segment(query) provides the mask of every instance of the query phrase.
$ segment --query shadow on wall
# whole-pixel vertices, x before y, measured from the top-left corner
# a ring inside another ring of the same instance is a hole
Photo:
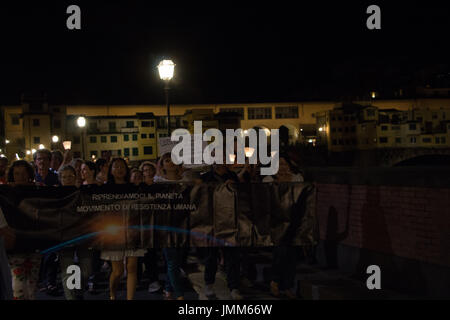
[[[338,268],[338,244],[348,237],[349,225],[349,211],[347,210],[346,226],[344,232],[338,233],[338,213],[334,206],[330,206],[327,219],[326,240],[324,243],[325,256],[326,260],[326,268]]]
[[[396,257],[392,245],[391,234],[389,233],[386,221],[386,213],[381,206],[380,187],[367,187],[366,202],[361,209],[362,247],[359,253],[359,259],[353,276],[365,282],[369,276],[367,273],[367,267],[371,265],[376,265],[380,267],[381,273],[381,288],[391,288],[405,293],[414,294],[425,295],[426,288],[425,281],[420,269],[420,264],[417,260],[406,264],[402,258]],[[392,237],[400,236],[405,237],[402,235],[393,233]],[[408,245],[415,245],[413,243]]]
[[[407,294],[422,296],[427,296],[427,285],[422,270],[422,266],[419,261],[397,257],[392,246],[392,240],[396,240],[395,237],[405,237],[404,233],[400,234],[395,233],[396,228],[389,232],[386,213],[381,204],[380,187],[367,187],[366,196],[366,201],[363,205],[360,212],[361,218],[361,248],[342,246],[342,242],[348,238],[350,231],[350,222],[351,202],[352,186],[348,186],[348,198],[346,212],[339,212],[335,206],[330,206],[328,211],[326,229],[326,236],[323,246],[326,269],[338,268],[352,273],[352,277],[365,283],[370,275],[366,272],[370,265],[379,265],[381,272],[381,289],[390,289]],[[343,231],[339,232],[341,224],[338,217],[345,218],[345,227]],[[415,246],[414,242],[407,245]],[[353,214],[358,213],[353,210]]]

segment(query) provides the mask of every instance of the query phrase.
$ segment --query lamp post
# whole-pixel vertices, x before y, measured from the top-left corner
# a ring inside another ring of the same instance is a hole
[[[170,89],[169,85],[170,81],[173,77],[175,64],[174,64],[172,60],[163,60],[159,63],[158,68],[159,73],[161,80],[165,81],[165,88],[164,86],[167,110],[168,126],[168,133],[169,137],[171,135],[170,120],[170,114],[169,93],[169,89]]]
[[[81,116],[77,118],[77,125],[82,131],[81,135],[82,153],[82,159],[85,159],[85,154],[84,137],[84,129],[86,125],[86,118],[82,116]]]

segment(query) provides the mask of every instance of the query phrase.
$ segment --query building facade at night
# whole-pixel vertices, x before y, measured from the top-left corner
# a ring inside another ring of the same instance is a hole
[[[353,106],[342,108],[342,104],[331,102],[312,102],[194,105],[171,105],[171,128],[185,128],[193,132],[193,120],[203,120],[203,130],[210,128],[239,128],[283,129],[288,133],[289,143],[299,143],[326,144],[330,151],[360,150],[389,147],[436,147],[441,148],[450,146],[449,125],[446,119],[450,117],[450,99],[433,99],[378,100],[359,102],[355,101]],[[0,148],[9,159],[24,158],[31,160],[33,149],[38,149],[41,145],[49,149],[62,149],[61,141],[72,140],[72,149],[75,156],[93,159],[101,157],[103,153],[108,152],[113,156],[121,156],[133,161],[157,159],[158,153],[158,139],[167,136],[167,124],[166,107],[161,105],[124,105],[116,106],[94,105],[50,105],[44,100],[28,100],[17,106],[1,106],[4,134]],[[82,129],[76,125],[76,119],[83,115],[87,121],[86,127]],[[59,140],[56,144],[52,140],[52,136],[58,136]],[[358,109],[358,104],[364,107]]]
[[[420,108],[412,108],[407,110],[391,109],[382,109],[375,106],[364,106],[353,104],[339,106],[327,111],[317,113],[317,144],[326,145],[330,152],[336,152],[358,150],[368,150],[378,148],[450,148],[450,107],[432,108],[428,107]]]

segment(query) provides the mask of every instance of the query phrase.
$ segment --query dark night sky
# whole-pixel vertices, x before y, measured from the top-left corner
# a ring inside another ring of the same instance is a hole
[[[50,103],[85,104],[163,104],[163,86],[158,77],[156,66],[163,57],[171,57],[177,65],[172,94],[174,103],[211,103],[306,100],[311,99],[337,99],[347,95],[357,95],[372,89],[385,90],[420,82],[419,71],[442,66],[441,70],[448,70],[450,58],[448,47],[450,11],[442,3],[424,2],[415,5],[408,1],[378,2],[382,11],[382,30],[371,31],[366,28],[366,8],[371,2],[358,1],[353,4],[347,1],[318,2],[314,5],[306,5],[301,1],[263,5],[255,2],[244,7],[230,2],[218,2],[213,6],[204,5],[186,6],[186,2],[165,7],[155,7],[152,1],[89,1],[51,2],[39,1],[14,7],[0,3],[0,82],[0,104],[19,103],[21,92],[46,92]],[[70,31],[66,29],[66,7],[71,4],[79,4],[82,12],[82,31]]]

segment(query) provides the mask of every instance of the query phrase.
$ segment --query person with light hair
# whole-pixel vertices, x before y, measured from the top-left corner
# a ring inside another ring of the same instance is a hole
[[[141,171],[137,168],[132,168],[130,172],[130,182],[135,185],[138,186],[143,182],[143,176]]]
[[[143,182],[148,185],[152,184],[154,182],[154,178],[157,172],[157,168],[155,164],[149,161],[145,161],[139,166],[139,170],[143,173]]]

